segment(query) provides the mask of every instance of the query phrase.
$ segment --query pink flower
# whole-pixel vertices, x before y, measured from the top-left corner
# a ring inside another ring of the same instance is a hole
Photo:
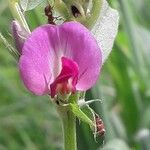
[[[32,32],[25,42],[22,50],[22,54],[19,61],[19,67],[22,79],[26,87],[32,92],[37,95],[42,95],[49,94],[53,97],[59,93],[62,94],[68,94],[76,91],[77,90],[81,91],[85,91],[92,87],[95,83],[99,75],[102,64],[101,51],[96,41],[92,35],[89,30],[79,23],[75,22],[68,22],[59,26],[49,25],[44,25],[39,27]]]

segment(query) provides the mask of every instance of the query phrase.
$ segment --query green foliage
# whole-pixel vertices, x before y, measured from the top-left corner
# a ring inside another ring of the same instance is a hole
[[[24,11],[28,11],[33,9],[46,0],[35,0],[37,1],[33,0],[20,0],[20,3],[21,7]]]
[[[91,99],[98,98],[102,99],[102,103],[95,102],[95,104],[91,104],[91,106],[103,119],[106,129],[105,138],[101,137],[97,138],[97,142],[93,139],[93,134],[88,125],[79,122],[77,128],[78,150],[93,150],[100,149],[105,144],[103,149],[113,150],[124,149],[146,150],[150,149],[149,143],[150,113],[150,62],[149,55],[150,57],[150,19],[149,21],[150,16],[149,12],[150,4],[148,0],[120,0],[118,1],[110,1],[112,5],[118,9],[121,15],[119,32],[111,55],[105,64],[104,64],[100,79],[96,86],[86,94],[86,100]],[[0,149],[17,150],[23,149],[32,150],[57,150],[62,149],[62,135],[60,121],[55,108],[50,101],[48,97],[38,97],[29,93],[24,87],[20,79],[16,62],[8,52],[0,39]],[[13,18],[12,17],[5,0],[0,0],[0,31],[7,40],[13,45],[12,39],[10,35],[10,23]],[[40,5],[35,9],[27,12],[26,17],[31,29],[32,29],[39,25],[47,22],[47,19],[44,15],[44,5]]]
[[[70,104],[72,103],[69,104],[72,112],[77,118],[86,123],[90,125],[91,127],[94,126],[93,121],[92,123],[93,119],[92,121],[93,118],[89,118],[89,116],[84,113],[79,107],[77,104]]]

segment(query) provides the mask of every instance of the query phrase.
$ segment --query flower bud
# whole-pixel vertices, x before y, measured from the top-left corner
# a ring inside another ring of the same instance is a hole
[[[17,49],[20,54],[22,53],[22,51],[23,45],[26,39],[29,35],[30,33],[25,30],[25,28],[20,25],[18,21],[14,20],[13,22],[12,20],[11,30],[12,28],[12,33],[15,43]]]

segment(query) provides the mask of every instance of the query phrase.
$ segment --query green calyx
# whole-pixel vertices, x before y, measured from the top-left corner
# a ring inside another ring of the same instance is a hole
[[[71,112],[74,117],[77,118],[83,122],[88,124],[93,131],[95,132],[95,114],[93,110],[88,106],[89,105],[85,103],[84,107],[81,107],[79,104],[80,98],[86,99],[85,98],[85,92],[77,92],[76,94],[72,94],[67,100],[63,100],[59,98],[57,98],[54,100],[56,104],[57,108],[57,110],[59,114],[62,119],[67,117],[68,113],[70,113]],[[91,101],[94,102],[98,100],[96,100]]]
[[[54,4],[55,9],[64,17],[66,21],[77,21],[81,23],[87,27],[87,28],[91,29],[94,25],[99,17],[102,4],[102,0],[92,0],[92,2],[89,1],[91,0],[56,0]]]

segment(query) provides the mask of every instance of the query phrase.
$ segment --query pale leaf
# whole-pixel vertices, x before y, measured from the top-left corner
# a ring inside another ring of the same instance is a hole
[[[33,9],[46,0],[20,0],[20,3],[21,7],[23,10],[24,11],[32,10]]]
[[[110,8],[106,0],[103,0],[102,8],[100,12],[100,16],[97,21],[95,25],[92,30],[92,32],[94,35],[98,43],[102,50],[102,59],[103,63],[105,62],[109,55],[112,49],[115,38],[117,34],[119,21],[119,15],[117,10]]]

